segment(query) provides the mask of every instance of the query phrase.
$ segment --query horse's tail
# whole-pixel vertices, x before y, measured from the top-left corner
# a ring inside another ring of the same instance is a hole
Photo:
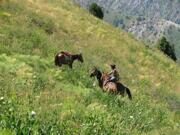
[[[128,95],[128,97],[131,101],[132,99],[132,95],[129,89],[129,88],[126,87],[126,92]]]
[[[58,53],[55,57],[54,62],[57,67],[59,62],[58,57]]]

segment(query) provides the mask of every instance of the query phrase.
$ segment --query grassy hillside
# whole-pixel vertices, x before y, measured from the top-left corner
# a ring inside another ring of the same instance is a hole
[[[151,46],[149,47],[154,47],[157,43],[158,39],[162,38],[162,36],[165,36],[173,45],[174,43],[175,51],[179,64],[180,58],[180,18],[179,14],[180,10],[176,7],[180,7],[180,1],[176,0],[155,0],[157,1],[149,0],[142,1],[136,0],[116,0],[118,1],[110,0],[73,0],[77,3],[86,9],[88,9],[89,5],[94,2],[96,3],[103,8],[104,14],[104,20],[109,23],[116,27],[122,28],[123,29],[128,32],[132,33],[136,38],[141,40],[146,44]]]
[[[145,48],[143,44],[124,32],[120,31],[88,14],[86,11],[75,5],[69,0],[11,0],[7,1],[1,1],[0,8],[0,134],[63,134],[67,135],[78,134],[105,134],[132,135],[146,134],[150,135],[167,134],[179,134],[180,118],[180,84],[180,69],[175,63],[158,51]],[[101,91],[97,86],[92,86],[95,79],[89,78],[89,72],[93,66],[97,66],[105,71],[109,71],[109,64],[116,63],[121,75],[121,81],[130,88],[134,98],[131,102],[125,97],[110,95]],[[65,50],[76,53],[82,51],[85,61],[83,65],[77,62],[74,63],[74,69],[71,70],[67,67],[58,68],[54,66],[54,55],[61,50]]]

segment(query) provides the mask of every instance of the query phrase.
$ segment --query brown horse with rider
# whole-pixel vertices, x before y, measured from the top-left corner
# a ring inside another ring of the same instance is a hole
[[[113,80],[112,82],[110,78],[111,78],[109,74],[103,73],[95,67],[92,71],[90,75],[90,77],[96,77],[98,81],[99,85],[99,87],[103,89],[103,91],[110,92],[110,93],[119,94],[123,96],[124,96],[125,92],[126,92],[130,100],[131,98],[132,100],[132,96],[130,91],[129,88],[128,88],[118,81],[117,80],[115,81]]]

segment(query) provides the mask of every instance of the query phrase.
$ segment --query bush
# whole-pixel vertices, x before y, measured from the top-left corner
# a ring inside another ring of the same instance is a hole
[[[159,40],[158,45],[158,49],[160,49],[163,53],[167,55],[172,59],[175,61],[177,60],[175,53],[174,46],[175,45],[171,45],[167,40],[165,37],[163,37]]]
[[[96,4],[97,3],[92,3],[89,8],[89,12],[95,16],[101,19],[103,19],[104,15],[104,14],[101,7]]]

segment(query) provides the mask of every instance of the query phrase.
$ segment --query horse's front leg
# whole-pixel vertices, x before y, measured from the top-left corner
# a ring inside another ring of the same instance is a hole
[[[70,63],[68,64],[71,69],[72,69],[72,63]]]
[[[63,65],[59,63],[58,66],[61,67]]]

